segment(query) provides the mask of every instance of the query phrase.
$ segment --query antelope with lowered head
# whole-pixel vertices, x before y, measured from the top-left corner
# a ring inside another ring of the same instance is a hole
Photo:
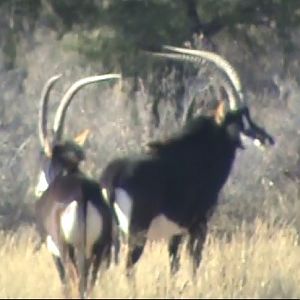
[[[50,91],[61,75],[52,76],[46,83],[43,89],[40,101],[38,131],[42,152],[41,169],[35,193],[38,198],[35,208],[37,227],[48,249],[52,255],[66,294],[69,290],[69,278],[76,279],[79,284],[79,291],[81,299],[87,295],[89,269],[92,268],[92,276],[90,284],[90,290],[94,286],[99,267],[104,260],[109,265],[111,253],[113,220],[110,208],[103,199],[98,183],[84,174],[79,167],[80,162],[86,158],[82,146],[89,131],[85,131],[72,141],[62,141],[64,125],[67,109],[75,94],[84,86],[101,81],[120,78],[120,74],[108,74],[96,76],[86,77],[75,82],[65,93],[61,100],[55,115],[52,140],[50,140],[47,128],[47,120],[48,102]]]
[[[157,57],[167,58],[197,63],[205,60],[213,63],[220,71],[224,99],[220,99],[220,104],[214,116],[196,116],[187,121],[182,130],[165,141],[152,141],[148,143],[148,151],[138,157],[127,157],[117,158],[107,164],[103,171],[99,181],[103,195],[115,211],[120,230],[128,239],[128,249],[126,266],[128,275],[133,270],[133,266],[139,259],[143,251],[147,239],[167,239],[171,270],[172,274],[179,269],[179,247],[184,236],[188,237],[188,250],[193,262],[194,275],[200,264],[203,247],[207,233],[207,224],[217,204],[218,197],[221,190],[228,178],[238,149],[243,149],[245,140],[253,141],[255,145],[260,146],[274,143],[273,138],[263,129],[257,126],[251,118],[250,112],[245,102],[240,79],[237,72],[229,62],[219,55],[211,52],[167,46],[164,48],[173,52],[151,53]]]

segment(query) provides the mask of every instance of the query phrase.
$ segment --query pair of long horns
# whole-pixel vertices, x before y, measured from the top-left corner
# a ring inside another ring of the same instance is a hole
[[[237,72],[231,64],[225,59],[219,55],[215,53],[207,51],[201,50],[195,50],[183,48],[175,47],[166,45],[162,48],[171,52],[168,53],[164,52],[150,52],[151,55],[159,57],[167,58],[179,61],[187,61],[193,63],[201,63],[206,60],[213,63],[221,70],[222,74],[221,82],[223,86],[227,93],[229,104],[230,110],[236,110],[240,108],[245,105],[241,82],[240,78]]]
[[[53,129],[54,133],[54,137],[53,141],[60,141],[63,133],[64,123],[65,118],[67,109],[75,95],[82,87],[95,82],[103,81],[111,79],[120,79],[122,75],[118,74],[106,74],[104,75],[98,75],[94,76],[86,77],[77,81],[70,86],[61,99],[60,103],[57,109],[55,116]],[[45,152],[47,156],[51,156],[52,149],[50,141],[48,136],[47,125],[47,115],[49,96],[51,90],[59,78],[61,78],[62,74],[60,74],[51,77],[46,83],[43,88],[40,101],[39,112],[39,121],[38,126],[39,138],[41,145]]]

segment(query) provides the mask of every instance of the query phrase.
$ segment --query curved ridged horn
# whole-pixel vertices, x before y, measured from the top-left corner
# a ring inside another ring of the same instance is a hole
[[[70,103],[74,96],[83,86],[100,81],[112,79],[120,79],[122,75],[118,74],[107,74],[103,75],[99,75],[87,77],[79,80],[74,83],[66,92],[60,102],[60,104],[56,112],[53,129],[55,134],[55,140],[57,141],[61,139],[63,131],[64,123],[65,118],[67,109]]]
[[[223,79],[227,87],[231,87],[231,92],[229,96],[228,94],[230,109],[235,110],[239,108],[243,104],[244,100],[241,83],[239,76],[237,72],[231,64],[225,59],[219,55],[215,53],[209,51],[201,50],[195,50],[189,49],[170,46],[165,45],[163,48],[178,53],[151,52],[152,55],[157,56],[164,57],[176,60],[180,60],[201,63],[204,59],[208,61],[212,62],[220,69],[221,69],[226,76]]]
[[[39,109],[39,117],[38,128],[38,132],[40,143],[46,155],[49,157],[51,156],[51,145],[48,137],[47,130],[47,115],[48,105],[49,95],[52,88],[56,82],[62,75],[63,74],[59,74],[51,77],[46,83],[43,88],[40,100]]]

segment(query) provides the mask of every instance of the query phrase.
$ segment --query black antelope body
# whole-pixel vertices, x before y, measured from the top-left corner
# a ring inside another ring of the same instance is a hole
[[[84,152],[81,146],[87,136],[88,131],[84,132],[72,141],[62,141],[64,122],[67,109],[74,96],[83,86],[101,81],[120,78],[119,74],[107,74],[105,75],[87,77],[77,81],[67,90],[60,103],[56,112],[53,129],[53,138],[51,142],[47,130],[47,120],[48,100],[50,91],[61,75],[54,76],[48,80],[43,89],[39,109],[39,137],[42,149],[42,164],[38,182],[35,189],[36,196],[40,198],[36,201],[36,217],[37,225],[42,237],[53,257],[66,292],[69,288],[68,273],[79,281],[79,287],[80,297],[86,297],[88,281],[87,279],[90,266],[92,270],[91,289],[94,285],[99,267],[103,259],[109,264],[112,239],[112,217],[110,209],[101,196],[98,183],[84,175],[79,168],[79,164],[85,157]]]
[[[195,273],[201,261],[201,255],[207,232],[207,224],[217,203],[219,193],[229,177],[237,149],[243,148],[243,143],[246,139],[254,141],[254,145],[261,146],[274,143],[273,138],[255,124],[252,120],[244,99],[239,76],[232,66],[223,58],[215,53],[172,47],[166,47],[171,53],[153,53],[157,56],[196,63],[205,59],[215,64],[221,72],[222,80],[227,99],[229,103],[221,102],[214,117],[202,116],[195,117],[178,133],[164,142],[153,141],[148,144],[150,150],[139,157],[128,157],[118,158],[110,162],[103,171],[100,180],[103,195],[114,209],[120,229],[128,238],[128,250],[126,267],[129,275],[133,267],[140,257],[147,239],[167,238],[172,273],[178,270],[179,264],[179,247],[184,236],[188,236],[188,250],[193,260],[193,272]]]

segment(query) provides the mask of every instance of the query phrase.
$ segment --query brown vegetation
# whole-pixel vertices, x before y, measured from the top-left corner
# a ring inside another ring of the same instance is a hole
[[[203,263],[199,270],[199,276],[193,280],[191,276],[191,266],[184,250],[182,256],[182,268],[175,277],[170,278],[166,244],[159,243],[148,245],[137,267],[137,287],[135,291],[128,283],[124,273],[125,248],[122,249],[120,265],[114,265],[105,273],[101,274],[92,296],[96,298],[213,298],[300,298],[299,284],[300,276],[299,268],[300,258],[300,247],[297,234],[291,226],[276,226],[257,219],[254,225],[254,234],[248,235],[245,227],[238,228],[232,237],[231,241],[217,237],[212,231],[208,238],[204,252]],[[25,228],[13,234],[8,235],[0,233],[0,258],[1,262],[0,285],[0,298],[53,298],[62,297],[59,279],[51,257],[44,247],[39,252],[34,252],[35,238],[35,232],[30,228]]]

